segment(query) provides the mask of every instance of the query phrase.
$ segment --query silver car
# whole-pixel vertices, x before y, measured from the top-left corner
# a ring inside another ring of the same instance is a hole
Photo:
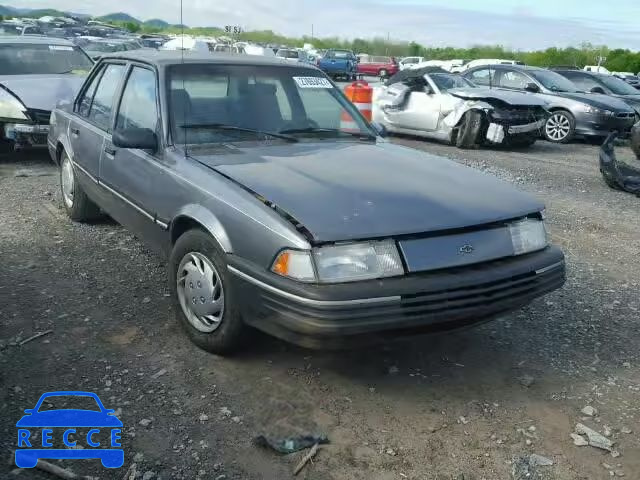
[[[501,181],[445,159],[387,143],[325,75],[313,66],[248,55],[203,55],[152,51],[106,55],[98,62],[73,103],[63,104],[54,111],[48,140],[51,156],[59,163],[62,197],[70,219],[84,222],[106,212],[168,258],[169,281],[179,321],[195,344],[214,353],[227,353],[241,345],[248,325],[308,347],[337,346],[349,339],[371,339],[461,327],[501,316],[562,285],[566,274],[562,250],[548,244],[541,202]]]

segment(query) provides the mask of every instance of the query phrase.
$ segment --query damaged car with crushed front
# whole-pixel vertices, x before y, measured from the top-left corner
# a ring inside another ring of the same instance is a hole
[[[251,326],[306,347],[332,347],[463,327],[505,315],[562,286],[566,277],[563,252],[548,242],[542,202],[504,182],[441,157],[392,144],[380,137],[381,128],[369,123],[327,76],[312,65],[294,64],[274,58],[222,54],[214,56],[176,52],[126,52],[102,56],[73,103],[54,110],[49,138],[50,154],[60,166],[61,199],[71,220],[87,221],[105,212],[168,258],[168,278],[178,320],[196,346],[224,355],[246,344],[246,329]]]
[[[64,39],[25,35],[18,37],[0,37],[0,152],[10,152],[35,148],[46,148],[46,141],[51,111],[58,101],[73,99],[93,64],[91,60],[81,49]]]
[[[460,148],[471,148],[478,145],[501,145],[515,147],[525,147],[533,145],[539,137],[548,116],[546,102],[534,94],[493,88],[481,88],[457,74],[448,72],[438,67],[426,67],[405,69],[395,75],[384,85],[374,90],[373,111],[373,120],[383,125],[389,132],[414,135],[447,142]]]

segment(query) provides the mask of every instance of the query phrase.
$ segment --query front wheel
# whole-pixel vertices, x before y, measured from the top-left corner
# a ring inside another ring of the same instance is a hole
[[[203,230],[195,229],[187,232],[178,239],[170,256],[169,269],[169,281],[178,320],[193,343],[204,350],[221,355],[229,354],[238,349],[244,339],[246,328],[242,320],[230,281],[224,254],[213,238]]]
[[[379,72],[379,76],[382,78],[386,78],[388,75],[388,71],[385,69],[381,69]]]
[[[544,132],[545,138],[549,141],[555,143],[568,143],[575,137],[575,120],[572,114],[567,111],[554,111],[546,122]]]

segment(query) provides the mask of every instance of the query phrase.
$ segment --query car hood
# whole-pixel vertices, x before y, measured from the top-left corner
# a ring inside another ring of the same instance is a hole
[[[588,93],[559,92],[549,94],[554,95],[580,102],[602,109],[626,112],[630,111],[629,107],[623,100],[602,94]]]
[[[541,210],[544,205],[534,198],[493,177],[443,158],[384,142],[375,143],[338,142],[330,143],[304,143],[235,150],[235,155],[198,155],[197,159],[284,210],[310,231],[315,242],[324,242],[382,237],[462,228],[516,218]]]
[[[71,409],[67,410],[62,409],[60,410],[51,410],[23,416],[16,424],[17,427],[121,427],[122,423],[117,417],[101,412],[96,411]]]
[[[0,84],[10,91],[21,100],[24,105],[29,109],[47,110],[48,111],[53,110],[59,100],[72,100],[86,78],[86,74],[52,74],[50,75],[14,75],[0,76]]]
[[[518,92],[494,88],[456,88],[447,90],[447,93],[459,98],[484,100],[485,99],[497,99],[511,105],[542,106],[548,105],[542,98],[535,94],[526,92]]]

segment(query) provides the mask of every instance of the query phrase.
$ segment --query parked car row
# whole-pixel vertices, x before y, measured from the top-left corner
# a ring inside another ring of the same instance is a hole
[[[375,88],[373,111],[373,117],[390,131],[444,140],[461,147],[483,144],[504,144],[524,146],[535,143],[535,138],[542,137],[551,142],[566,143],[578,136],[585,137],[601,142],[614,130],[621,136],[628,136],[633,125],[640,120],[640,92],[620,79],[612,75],[565,67],[549,69],[527,66],[514,61],[501,60],[499,64],[491,64],[491,59],[466,63],[463,73],[457,74],[451,72],[455,61],[426,61],[408,66],[388,80],[384,86]],[[517,125],[506,125],[496,121],[496,110],[513,109],[521,114],[532,101],[532,97],[542,104],[541,108],[546,112],[545,121],[541,120],[539,110],[536,115],[527,114],[531,121],[525,122],[529,127],[537,125],[523,137],[512,138],[509,131],[523,133]],[[473,91],[474,101],[469,101],[467,90]]]

